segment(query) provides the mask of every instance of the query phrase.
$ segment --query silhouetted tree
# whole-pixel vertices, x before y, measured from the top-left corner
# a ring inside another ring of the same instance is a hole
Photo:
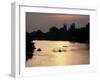
[[[38,30],[31,33],[33,39],[35,40],[39,40],[44,39],[44,33],[40,30]]]
[[[67,32],[67,25],[65,24],[64,23],[62,28],[60,28],[60,32]]]
[[[52,26],[54,27],[51,27],[47,35],[50,40],[57,40],[59,38],[59,34],[58,36],[59,32],[58,28],[55,27],[57,26]]]
[[[63,24],[63,27],[59,29],[59,33],[60,31],[59,35],[61,40],[66,40],[67,38],[67,33],[68,35],[67,30],[67,24]]]
[[[29,60],[27,59],[32,58],[33,54],[32,53],[34,52],[35,48],[34,43],[32,43],[32,35],[31,34],[27,32],[26,35],[26,60]]]
[[[67,30],[67,24],[63,24],[63,28],[66,33]]]
[[[69,30],[75,30],[75,23],[72,23]]]
[[[72,23],[70,26],[69,30],[68,31],[68,36],[69,40],[74,41],[75,39],[75,35],[76,31],[75,27],[75,23]]]
[[[56,26],[54,26],[50,28],[50,32],[54,33],[59,31],[58,30]]]

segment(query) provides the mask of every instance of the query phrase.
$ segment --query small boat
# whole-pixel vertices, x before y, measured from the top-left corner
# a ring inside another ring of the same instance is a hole
[[[51,51],[56,52],[66,52],[68,50],[64,49],[56,49],[58,50],[54,49]]]
[[[60,50],[59,48],[58,52],[62,52],[61,48]]]
[[[67,46],[62,46],[65,47],[69,47]]]
[[[42,51],[41,48],[38,48],[37,51]]]
[[[56,52],[58,51],[54,49],[51,51]]]
[[[68,50],[63,49],[62,52],[66,52]]]

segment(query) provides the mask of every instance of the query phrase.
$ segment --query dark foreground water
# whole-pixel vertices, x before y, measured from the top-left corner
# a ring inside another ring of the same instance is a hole
[[[57,66],[70,65],[74,65],[85,64],[89,64],[89,50],[87,44],[79,43],[74,43],[67,41],[47,41],[41,40],[43,41],[39,40],[41,41],[38,40],[33,41],[35,44],[36,49],[35,50],[33,54],[34,54],[31,60],[30,58],[27,62],[26,60],[26,67],[42,66]],[[38,48],[41,48],[41,51],[37,51]]]

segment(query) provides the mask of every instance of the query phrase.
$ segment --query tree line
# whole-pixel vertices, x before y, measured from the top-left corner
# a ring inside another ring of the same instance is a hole
[[[48,32],[45,33],[40,30],[34,31],[31,33],[26,32],[26,40],[31,40],[29,41],[34,40],[54,40],[58,41],[56,40],[67,41],[78,42],[89,43],[89,23],[86,24],[86,26],[80,28],[76,28],[75,23],[73,23],[71,24],[69,29],[67,28],[67,24],[65,24],[59,29],[55,26],[51,27]]]

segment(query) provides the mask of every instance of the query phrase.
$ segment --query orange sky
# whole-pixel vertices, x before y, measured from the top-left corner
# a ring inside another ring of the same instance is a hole
[[[51,17],[55,19],[66,20],[72,20],[75,19],[73,20],[77,19],[81,19],[86,17],[79,15],[52,15]]]

